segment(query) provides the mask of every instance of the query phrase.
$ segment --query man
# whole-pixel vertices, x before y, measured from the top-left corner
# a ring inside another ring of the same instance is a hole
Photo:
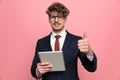
[[[78,76],[77,67],[77,59],[79,58],[81,60],[82,64],[87,71],[94,72],[96,70],[97,66],[97,59],[93,51],[90,46],[87,38],[87,34],[85,33],[83,33],[83,37],[81,37],[74,35],[70,33],[66,30],[65,30],[64,26],[67,19],[68,13],[69,15],[69,10],[62,4],[58,2],[54,2],[53,4],[49,6],[46,12],[48,14],[49,18],[49,22],[52,28],[52,32],[47,36],[43,38],[38,40],[36,47],[35,55],[33,61],[31,68],[31,70],[32,76],[36,78],[36,79],[41,78],[43,79],[41,80],[80,80]],[[64,71],[58,71],[50,72],[53,66],[47,62],[40,62],[38,55],[38,52],[41,51],[56,51],[55,48],[54,49],[56,43],[55,42],[56,38],[55,37],[56,35],[60,35],[59,40],[59,45],[60,51],[63,51],[65,63],[66,70]]]

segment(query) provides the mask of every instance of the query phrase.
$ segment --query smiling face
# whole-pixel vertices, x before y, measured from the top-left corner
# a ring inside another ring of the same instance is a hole
[[[58,34],[59,33],[64,29],[64,26],[66,21],[66,17],[63,17],[63,15],[57,12],[54,11],[50,13],[52,14],[49,16],[49,22],[51,26],[53,31]]]
[[[68,9],[62,4],[58,2],[55,2],[51,4],[46,11],[47,15],[48,13],[49,18],[49,22],[51,26],[53,31],[57,34],[59,34],[64,28],[64,24],[65,26],[66,19],[69,13],[69,9]]]

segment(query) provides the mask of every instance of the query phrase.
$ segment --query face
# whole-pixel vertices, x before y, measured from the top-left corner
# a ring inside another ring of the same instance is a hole
[[[66,18],[59,14],[57,13],[59,12],[51,12],[51,14],[49,18],[49,21],[53,31],[57,34],[58,34],[64,29],[65,21],[66,23]]]

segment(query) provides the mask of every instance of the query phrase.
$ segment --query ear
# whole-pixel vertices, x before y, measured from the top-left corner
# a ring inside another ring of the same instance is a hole
[[[50,17],[48,19],[50,24]]]
[[[65,20],[65,23],[67,21],[67,17],[63,19]]]

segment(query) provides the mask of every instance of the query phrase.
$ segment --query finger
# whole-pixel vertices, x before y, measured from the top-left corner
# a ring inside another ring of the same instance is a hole
[[[78,42],[78,46],[88,46],[88,42],[85,38],[85,40],[79,40]]]
[[[86,45],[87,46],[78,46],[79,49],[88,49],[90,48]]]
[[[38,71],[40,74],[44,74],[45,73],[51,71],[52,68],[48,68],[44,69],[38,69]]]
[[[52,68],[54,66],[50,65],[44,65],[46,66],[42,66],[41,65],[42,69]]]
[[[78,47],[83,47],[88,46],[87,42],[86,44],[84,43],[80,43],[79,42]]]
[[[42,66],[49,65],[49,63],[47,62],[40,62],[42,63],[38,63],[37,66]]]
[[[80,51],[83,52],[88,52],[89,50],[88,46],[84,46],[86,47],[79,47]]]
[[[47,64],[43,65],[37,65],[37,68],[45,69],[46,68],[50,68],[54,67],[50,64],[45,65]]]
[[[52,69],[52,66],[45,66],[43,67],[44,66],[36,68],[39,70],[48,70]]]
[[[37,69],[40,74],[43,74],[47,72],[51,71],[52,67],[52,65],[47,65],[49,66],[38,66]]]
[[[82,49],[79,51],[86,53],[88,52],[88,49]]]
[[[88,42],[88,39],[82,38],[84,39],[80,39],[79,38],[78,43],[84,43]]]
[[[87,38],[87,33],[85,31],[83,34],[83,39]]]

